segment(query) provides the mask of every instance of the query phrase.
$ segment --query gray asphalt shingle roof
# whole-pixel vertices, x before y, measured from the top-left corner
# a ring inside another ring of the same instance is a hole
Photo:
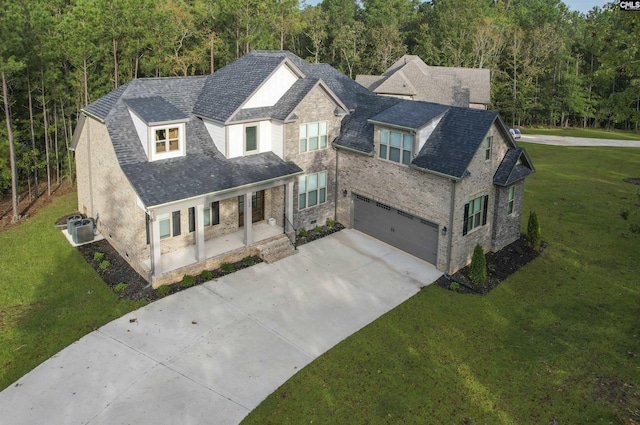
[[[104,121],[120,165],[125,175],[144,204],[150,207],[183,199],[299,173],[301,169],[294,162],[284,161],[272,153],[253,155],[242,158],[226,159],[216,148],[202,120],[193,114],[192,110],[201,93],[207,77],[179,77],[173,78],[135,79],[83,109],[91,115]],[[130,114],[129,108],[139,108],[161,105],[160,109],[149,108],[147,118],[155,119],[169,115],[178,119],[186,117],[186,156],[151,162],[147,158]]]
[[[148,125],[152,125],[169,121],[183,121],[188,119],[188,116],[163,98],[159,96],[152,96],[150,97],[127,99],[126,98],[125,103],[130,106],[133,111]]]
[[[525,150],[521,147],[516,147],[509,150],[503,159],[494,176],[494,184],[502,186],[508,186],[522,179],[535,172],[530,160],[527,155]]]
[[[461,107],[451,107],[442,118],[418,154],[411,163],[415,166],[459,179],[463,178],[467,173],[467,168],[473,157],[483,141],[487,133],[497,118],[497,113],[490,111],[473,109]]]
[[[439,104],[413,101],[401,101],[369,119],[374,122],[387,124],[393,126],[416,130],[422,127],[429,122],[449,109],[448,106]]]

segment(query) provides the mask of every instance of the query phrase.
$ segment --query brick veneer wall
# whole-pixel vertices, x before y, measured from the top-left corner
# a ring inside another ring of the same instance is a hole
[[[292,160],[303,169],[306,175],[323,171],[327,171],[326,202],[318,205],[301,210],[298,209],[298,181],[294,185],[294,216],[293,225],[298,229],[302,227],[310,229],[317,225],[324,225],[327,218],[335,218],[335,163],[336,153],[331,146],[331,142],[339,135],[341,119],[335,115],[336,104],[321,87],[316,86],[300,103],[293,112],[300,118],[293,123],[285,124],[285,160]],[[299,125],[306,123],[320,122],[327,121],[328,131],[328,137],[327,148],[309,152],[299,153]]]

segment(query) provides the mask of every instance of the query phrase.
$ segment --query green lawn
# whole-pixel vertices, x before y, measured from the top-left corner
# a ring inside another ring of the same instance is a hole
[[[57,218],[77,210],[76,193],[71,193],[56,199],[38,214],[20,225],[0,233],[0,361],[0,391],[42,362],[92,330],[145,304],[120,301],[86,262],[75,248],[71,247],[59,229],[53,227]]]
[[[622,182],[624,177],[640,177],[640,148],[581,148],[525,145],[538,172],[527,180],[523,224],[530,209],[537,210],[544,239],[549,245],[542,255],[485,297],[455,294],[433,285],[329,351],[288,381],[247,417],[243,424],[398,424],[547,424],[555,416],[560,424],[623,424],[625,418],[640,419],[640,235],[627,235],[628,224],[619,216],[619,210],[637,205],[636,192],[640,187]],[[631,218],[640,223],[640,213]]]
[[[520,129],[523,134],[530,134],[551,135],[575,137],[597,138],[602,139],[627,140],[640,140],[640,133],[636,132],[616,130],[593,129],[571,128],[538,128],[532,127]]]

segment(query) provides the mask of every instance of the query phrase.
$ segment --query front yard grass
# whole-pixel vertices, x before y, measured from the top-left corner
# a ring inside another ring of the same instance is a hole
[[[432,285],[326,353],[280,387],[244,420],[242,424],[392,424],[399,423],[434,424],[549,424],[616,424],[640,422],[640,236],[628,234],[628,224],[618,215],[622,208],[638,208],[636,194],[640,186],[622,182],[625,177],[640,177],[640,148],[581,148],[525,144],[538,172],[526,180],[523,231],[530,210],[536,210],[547,246],[545,252],[486,296],[461,295]]]
[[[0,233],[0,357],[0,391],[42,362],[89,332],[122,315],[141,306],[144,302],[119,301],[118,296],[111,291],[82,257],[78,251],[69,244],[59,229],[53,227],[57,218],[77,210],[76,193],[70,193],[55,199],[36,215],[23,223]]]

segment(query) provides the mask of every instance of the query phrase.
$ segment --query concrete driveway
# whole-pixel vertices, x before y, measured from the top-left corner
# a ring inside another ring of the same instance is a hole
[[[632,140],[620,140],[606,139],[586,138],[546,135],[525,135],[523,134],[521,138],[517,140],[525,142],[563,146],[591,146],[630,147],[640,147],[640,141]]]
[[[36,368],[0,394],[0,410],[3,424],[237,424],[265,398],[299,370],[336,344],[412,296],[442,274],[424,262],[352,230],[344,230],[300,248],[298,254],[272,264],[263,263],[160,300],[114,321],[79,340]]]

